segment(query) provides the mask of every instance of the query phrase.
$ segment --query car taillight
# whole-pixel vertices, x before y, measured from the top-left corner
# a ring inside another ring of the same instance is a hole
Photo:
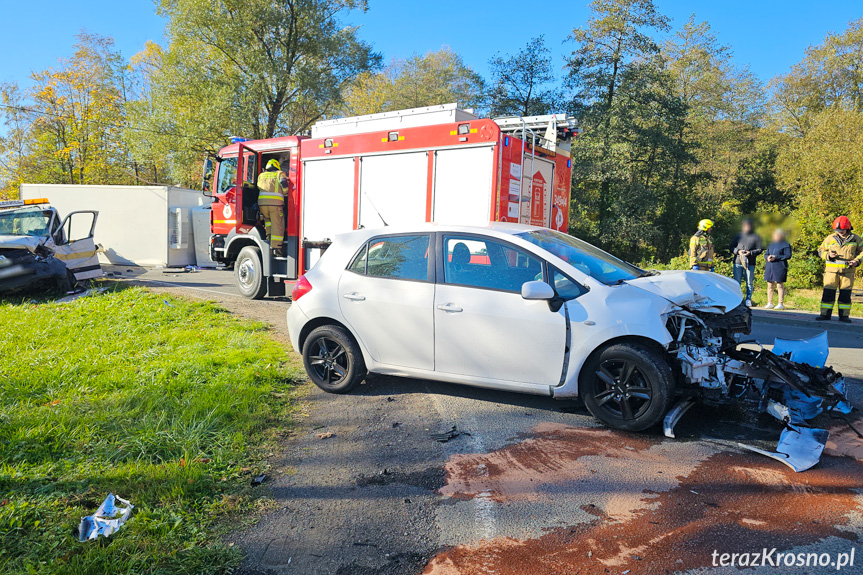
[[[312,287],[311,283],[308,281],[304,275],[301,275],[297,280],[293,288],[292,293],[292,301],[296,302],[304,295],[311,291]]]

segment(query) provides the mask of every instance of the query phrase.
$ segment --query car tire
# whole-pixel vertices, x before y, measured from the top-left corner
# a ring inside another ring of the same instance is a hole
[[[260,250],[254,246],[244,246],[239,253],[234,266],[234,272],[237,286],[239,291],[244,297],[255,300],[263,298],[266,293],[267,286],[263,271],[262,259]]]
[[[315,328],[305,340],[302,353],[305,370],[313,383],[323,390],[330,393],[347,393],[364,379],[367,372],[360,348],[353,336],[340,326],[328,325]]]
[[[608,346],[591,356],[582,369],[580,377],[580,393],[588,410],[595,417],[611,428],[628,431],[640,431],[650,428],[661,421],[670,407],[674,391],[674,381],[671,368],[660,353],[644,345],[622,343]]]

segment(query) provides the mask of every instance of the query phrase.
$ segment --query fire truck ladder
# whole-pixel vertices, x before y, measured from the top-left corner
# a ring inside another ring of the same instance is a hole
[[[537,140],[541,147],[555,153],[558,148],[568,151],[569,147],[568,143],[572,136],[578,132],[575,117],[561,113],[536,116],[506,116],[493,119],[503,132],[514,137],[520,135],[521,140],[526,142],[528,132],[531,136],[530,169],[529,174],[534,174],[534,162],[536,155]],[[519,191],[520,201],[524,202],[524,172],[519,183]],[[525,145],[521,147],[521,166],[524,167],[525,151]],[[543,135],[538,137],[536,133],[544,129]],[[558,145],[558,140],[565,143]]]

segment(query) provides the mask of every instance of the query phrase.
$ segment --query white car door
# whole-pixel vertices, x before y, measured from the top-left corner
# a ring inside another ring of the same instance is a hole
[[[54,244],[55,257],[61,260],[74,275],[76,280],[80,281],[102,276],[102,271],[98,259],[96,246],[94,240],[94,232],[98,215],[98,211],[77,211],[69,213],[58,230],[54,234]]]
[[[435,372],[521,383],[528,385],[555,386],[560,383],[564,364],[566,345],[566,323],[565,310],[552,311],[547,301],[526,300],[521,297],[521,287],[526,281],[543,280],[543,264],[540,259],[512,245],[486,236],[470,234],[443,233],[439,245],[438,282],[435,295]]]
[[[380,236],[369,241],[342,274],[338,288],[340,308],[344,317],[375,360],[385,365],[431,371],[434,366],[434,329],[433,302],[435,289],[430,244],[430,234]]]

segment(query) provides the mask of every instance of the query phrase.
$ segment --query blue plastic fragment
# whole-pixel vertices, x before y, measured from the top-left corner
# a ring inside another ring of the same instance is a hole
[[[819,368],[825,365],[829,352],[829,347],[827,331],[824,331],[810,339],[794,340],[776,338],[774,342],[773,353],[782,356],[790,354],[789,359],[794,362],[807,364]]]

